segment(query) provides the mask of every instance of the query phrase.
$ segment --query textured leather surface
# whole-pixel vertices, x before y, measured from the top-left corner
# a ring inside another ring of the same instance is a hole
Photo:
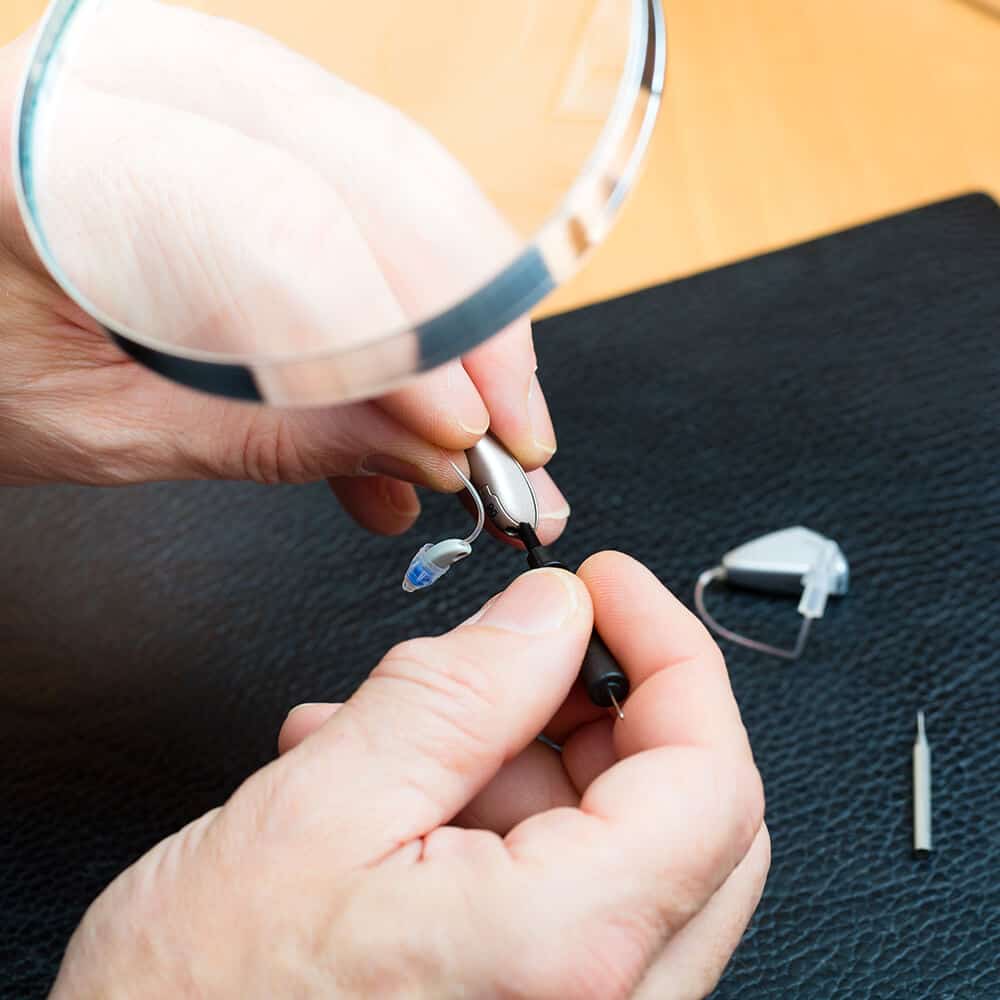
[[[1000,351],[1000,209],[986,198],[970,196],[550,320],[537,329],[541,369],[563,446],[552,467],[576,511],[559,555],[571,562],[602,546],[631,551],[688,599],[695,577],[728,548],[762,532],[801,522],[836,537],[853,565],[853,590],[817,627],[803,662],[790,666],[727,646],[734,684],[765,780],[775,860],[761,909],[716,995],[720,998],[844,997],[945,1000],[1000,997],[1000,660],[996,644],[1000,534]],[[410,635],[444,630],[520,571],[519,559],[491,544],[426,595],[404,596],[398,582],[417,543],[457,528],[453,502],[433,497],[421,528],[403,541],[373,540],[348,524],[325,489],[183,483],[114,491],[62,488],[0,491],[0,741],[0,994],[17,998],[43,995],[69,935],[88,903],[113,876],[156,841],[215,804],[270,756],[285,710],[298,701],[343,698],[390,645]],[[925,708],[934,753],[935,853],[926,864],[910,860],[910,755],[915,710]],[[793,602],[716,592],[710,598],[720,618],[761,638],[788,642],[798,625]]]

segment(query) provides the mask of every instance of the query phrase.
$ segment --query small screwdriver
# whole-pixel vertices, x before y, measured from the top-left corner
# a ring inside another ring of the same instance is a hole
[[[930,749],[926,736],[924,714],[922,710],[917,715],[917,733],[912,752],[913,790],[913,853],[915,858],[922,859],[929,857],[932,847],[931,820],[931,770]]]
[[[580,679],[592,703],[599,707],[613,709],[620,720],[625,718],[622,705],[628,695],[630,687],[628,679],[595,628],[591,635],[581,668]],[[518,535],[526,547],[528,564],[532,569],[552,568],[569,569],[566,565],[554,558],[546,547],[542,545],[533,527],[525,522],[518,526]]]

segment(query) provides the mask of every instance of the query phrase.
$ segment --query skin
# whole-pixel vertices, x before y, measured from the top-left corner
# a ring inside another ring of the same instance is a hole
[[[279,736],[280,757],[245,782],[229,801],[159,845],[116,880],[92,906],[70,943],[53,998],[276,997],[697,998],[713,989],[759,900],[770,859],[761,784],[718,649],[696,619],[640,564],[616,552],[590,558],[576,576],[557,569],[528,572],[466,623],[441,637],[415,639],[389,651],[351,700],[340,706],[313,704],[292,711]],[[586,704],[573,684],[594,621],[633,682],[624,723]],[[541,730],[563,744],[562,754],[533,739]]]
[[[243,783],[230,800],[160,844],[115,880],[90,908],[70,944],[52,994],[54,998],[367,997],[694,998],[710,993],[747,925],[762,891],[770,859],[761,785],[720,652],[699,623],[638,563],[618,553],[601,553],[574,575],[551,569],[525,574],[469,621],[443,636],[414,640],[390,651],[345,705],[304,705],[292,711],[279,734],[277,759]],[[8,130],[0,133],[0,484],[54,482],[118,485],[165,479],[222,478],[274,483],[327,479],[345,509],[368,530],[395,535],[410,528],[420,512],[414,485],[455,492],[459,485],[449,465],[490,426],[531,472],[543,513],[538,532],[549,543],[560,534],[570,510],[543,467],[555,449],[555,436],[537,377],[529,325],[522,320],[474,352],[380,399],[305,412],[252,407],[198,395],[161,380],[122,356],[47,276],[23,230],[12,195]],[[213,32],[208,49],[319,102],[370,121],[372,105],[262,39],[217,21],[191,32],[190,13],[135,3],[136,17],[160,18],[147,33],[167,52],[172,31],[191,41]],[[633,683],[624,723],[591,706],[574,682],[588,635],[595,623]],[[156,102],[160,132],[191,116],[186,97],[139,91],[151,82],[126,65],[119,80],[87,77],[80,94],[96,127],[121,94]],[[412,274],[393,273],[378,308],[409,315],[450,254],[446,224],[440,242]],[[469,212],[479,212],[485,240],[505,238],[450,164],[406,124],[390,119]],[[111,233],[101,257],[128,267],[138,258],[120,235],[143,230],[151,202],[116,201],[128,224]],[[0,50],[0,117],[9,118],[28,38]],[[53,174],[49,188],[84,214],[106,192],[99,183],[73,183],[70,170]],[[426,226],[405,190],[386,220],[394,247]],[[254,122],[226,122],[246,140],[275,142],[284,117],[262,105]],[[156,200],[176,178],[166,149],[137,174]],[[299,161],[341,170],[291,126],[287,146]],[[148,316],[166,315],[142,269],[128,278]],[[195,271],[185,276],[185,300],[221,314]],[[364,182],[328,210],[363,217]],[[192,41],[185,48],[194,79],[205,78],[204,53]],[[80,156],[71,161],[105,177],[108,164]],[[378,263],[378,234],[366,234],[373,270]],[[563,747],[559,753],[533,739],[541,730]],[[209,226],[212,239],[225,231],[223,214]],[[267,156],[243,158],[247,172]],[[168,190],[171,205],[190,192]],[[199,123],[199,142],[216,141]],[[198,108],[216,122],[221,108]]]

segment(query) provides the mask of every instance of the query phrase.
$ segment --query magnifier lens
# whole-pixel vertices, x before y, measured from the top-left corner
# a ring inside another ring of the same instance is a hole
[[[657,109],[664,65],[662,15],[652,0],[383,0],[379,2],[219,0],[167,4],[150,0],[56,0],[43,24],[25,86],[16,135],[22,210],[41,258],[63,288],[138,358],[163,373],[200,388],[288,405],[329,403],[374,394],[465,352],[524,313],[573,271],[582,255],[601,240],[636,174]]]

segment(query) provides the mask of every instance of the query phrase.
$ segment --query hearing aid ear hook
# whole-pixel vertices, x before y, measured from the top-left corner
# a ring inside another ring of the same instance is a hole
[[[477,511],[477,524],[472,533],[464,539],[451,538],[435,543],[428,543],[421,547],[410,562],[402,583],[403,590],[409,593],[431,586],[446,573],[456,563],[468,557],[471,553],[473,544],[482,532],[485,522],[485,509],[480,495],[466,475],[452,462],[452,467],[465,487],[472,495]]]
[[[822,617],[829,595],[841,596],[847,593],[849,585],[849,567],[846,559],[836,542],[800,525],[762,536],[728,552],[717,566],[702,573],[695,588],[694,600],[697,611],[708,627],[720,636],[745,647],[786,660],[795,660],[803,653],[812,621]],[[803,619],[795,645],[790,649],[780,648],[748,638],[723,627],[707,611],[704,600],[705,591],[713,582],[722,582],[768,593],[801,594],[798,610]]]

